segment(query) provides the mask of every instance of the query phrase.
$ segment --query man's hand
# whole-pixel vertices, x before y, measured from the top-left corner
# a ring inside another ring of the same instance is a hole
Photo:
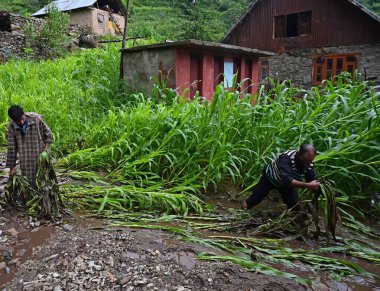
[[[307,184],[307,188],[314,192],[318,191],[320,187],[320,183],[316,180],[312,181],[308,183]]]
[[[10,168],[9,177],[10,178],[12,178],[16,173],[16,167],[12,167],[14,168]]]
[[[44,150],[47,151],[49,151],[50,147],[50,144],[46,143],[48,144],[45,144]]]

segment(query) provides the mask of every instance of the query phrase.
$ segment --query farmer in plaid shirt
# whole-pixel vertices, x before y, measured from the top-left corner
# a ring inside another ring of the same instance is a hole
[[[17,153],[19,154],[20,166],[23,177],[24,176],[28,179],[31,184],[35,185],[36,169],[36,162],[40,153],[45,150],[49,150],[49,146],[52,142],[52,133],[49,127],[43,120],[41,115],[31,112],[25,113],[21,107],[17,105],[13,105],[8,109],[8,114],[12,121],[8,124],[7,137],[8,146],[6,167],[10,168],[9,176],[11,177],[15,175],[16,171],[16,163]]]

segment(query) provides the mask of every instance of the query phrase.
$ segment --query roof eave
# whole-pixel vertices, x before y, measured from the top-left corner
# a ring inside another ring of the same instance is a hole
[[[209,42],[190,39],[191,40],[185,40],[173,42],[161,43],[122,49],[120,50],[122,53],[126,52],[133,52],[145,50],[160,49],[176,47],[184,47],[203,48],[207,48],[214,51],[226,51],[248,55],[254,55],[258,57],[269,57],[274,55],[273,53],[250,48],[241,47],[227,44]]]
[[[262,1],[263,0],[254,0],[251,4],[246,11],[232,27],[227,33],[221,41],[222,43],[226,41],[229,37],[231,33],[235,30],[237,26],[241,24],[247,16],[248,16],[258,3]]]
[[[365,13],[367,14],[375,20],[380,23],[380,17],[371,10],[367,8],[363,5],[357,1],[355,0],[346,0],[349,2],[360,9],[361,10]]]

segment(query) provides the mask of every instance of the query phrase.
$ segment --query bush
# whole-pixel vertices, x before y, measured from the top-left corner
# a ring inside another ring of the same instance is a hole
[[[40,57],[49,58],[63,56],[66,52],[65,46],[69,43],[70,39],[67,33],[68,33],[70,22],[70,17],[68,14],[60,12],[55,6],[51,6],[48,12],[48,16],[45,23],[42,26],[40,30],[32,25],[26,28],[25,32],[27,39],[27,41],[33,49],[36,56]]]

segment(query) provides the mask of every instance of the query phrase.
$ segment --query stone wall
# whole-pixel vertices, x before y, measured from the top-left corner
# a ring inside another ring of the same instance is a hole
[[[169,77],[168,83],[168,87],[175,87],[175,48],[166,48],[164,49],[132,51],[125,51],[122,53],[123,63],[123,77],[129,87],[135,91],[138,91],[150,94],[153,84],[156,83],[155,76],[158,80],[160,71]]]
[[[363,78],[376,80],[374,81],[380,84],[380,44],[371,45],[358,45],[346,46],[328,47],[315,49],[297,50],[273,56],[269,59],[270,69],[270,77],[281,81],[284,80],[292,80],[293,84],[298,85],[303,85],[307,87],[312,86],[313,70],[313,56],[325,54],[336,54],[355,53],[357,60],[357,69]]]
[[[24,57],[25,55],[26,40],[25,37],[24,30],[30,22],[38,29],[42,24],[45,20],[31,18],[27,18],[17,15],[3,12],[2,15],[3,19],[9,19],[11,24],[11,31],[0,31],[0,62],[8,60],[14,58]]]

